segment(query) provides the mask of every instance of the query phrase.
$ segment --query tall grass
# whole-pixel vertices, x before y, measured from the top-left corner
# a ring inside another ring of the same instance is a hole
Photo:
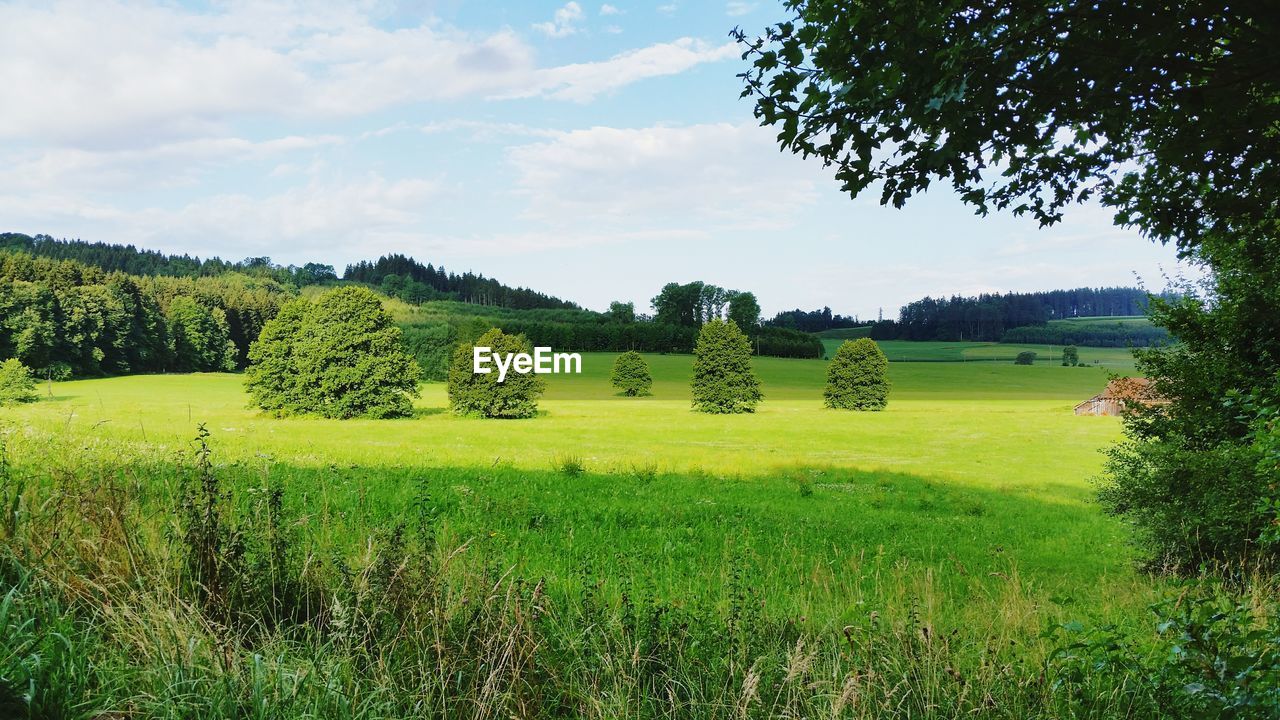
[[[341,552],[324,539],[322,498],[291,504],[269,470],[219,465],[203,431],[190,449],[165,451],[78,438],[63,440],[29,430],[0,433],[0,541],[0,717],[317,718],[1013,718],[1158,716],[1157,708],[1126,686],[1132,679],[1091,672],[1088,663],[1070,665],[1070,676],[1058,674],[1036,626],[1034,600],[1015,573],[993,603],[997,617],[985,628],[936,627],[929,606],[939,601],[930,577],[887,573],[880,594],[891,602],[840,628],[772,612],[753,581],[757,568],[749,549],[736,550],[727,560],[728,590],[725,598],[662,598],[626,573],[585,565],[578,569],[575,594],[549,594],[545,578],[521,577],[483,552],[480,542],[452,536],[440,519],[433,478],[420,479],[411,502],[394,522],[362,529],[354,552]],[[223,475],[261,473],[249,490],[233,492]]]

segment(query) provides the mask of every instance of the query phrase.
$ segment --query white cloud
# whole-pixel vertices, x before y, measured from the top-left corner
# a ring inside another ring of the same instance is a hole
[[[671,16],[678,10],[678,4],[673,2],[660,5],[656,8],[659,13],[664,15]]]
[[[233,134],[237,122],[262,118],[302,120],[369,114],[399,104],[476,97],[543,97],[580,102],[640,79],[679,72],[698,64],[728,57],[728,51],[688,39],[633,50],[602,61],[539,68],[534,49],[514,31],[468,32],[429,19],[416,26],[388,29],[375,25],[374,18],[348,7],[306,3],[227,3],[206,12],[107,1],[64,2],[48,6],[17,4],[0,6],[0,137],[31,143],[98,149],[119,149]],[[565,35],[577,30],[585,12],[572,1],[556,11],[550,34]]]
[[[534,24],[532,28],[550,38],[563,38],[577,33],[580,29],[580,24],[586,15],[578,3],[571,1],[555,11],[552,21]]]
[[[739,17],[750,13],[758,7],[758,3],[754,2],[746,2],[739,0],[735,0],[727,3],[726,8],[726,13],[732,17]]]
[[[611,228],[643,229],[662,228],[686,231],[706,231],[716,228],[760,230],[786,226],[816,198],[813,166],[775,151],[771,134],[753,125],[709,124],[684,127],[654,127],[635,129],[600,127],[564,133],[551,141],[514,147],[507,156],[518,172],[517,187],[529,203],[524,218],[555,228],[567,227],[577,232],[599,232]]]
[[[512,94],[517,97],[539,95],[559,100],[587,102],[602,94],[647,78],[678,74],[700,64],[734,58],[739,51],[733,43],[716,46],[690,38],[682,38],[673,42],[659,44],[618,54],[604,61],[567,65],[539,71],[530,86]]]
[[[606,3],[600,6],[599,13],[602,16],[614,16],[623,14],[623,11],[611,4]]]

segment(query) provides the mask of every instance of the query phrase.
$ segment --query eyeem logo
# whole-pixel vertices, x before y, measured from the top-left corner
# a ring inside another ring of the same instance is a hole
[[[525,375],[531,372],[536,374],[567,373],[581,373],[581,356],[577,353],[553,353],[550,347],[535,347],[533,356],[526,353],[509,353],[504,356],[500,353],[493,353],[490,347],[477,346],[473,348],[473,372],[477,374],[489,374],[494,369],[488,366],[492,363],[498,369],[498,383],[504,382],[509,370]]]

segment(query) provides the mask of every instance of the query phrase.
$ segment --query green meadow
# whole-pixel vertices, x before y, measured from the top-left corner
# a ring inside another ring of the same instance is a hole
[[[1101,615],[1117,600],[1122,606],[1141,583],[1130,568],[1121,528],[1091,505],[1089,481],[1102,464],[1100,450],[1121,436],[1116,419],[1074,416],[1071,406],[1105,386],[1104,369],[982,363],[893,363],[890,407],[882,413],[845,413],[822,408],[823,361],[756,359],[766,398],[756,414],[707,416],[689,411],[689,356],[648,355],[656,381],[651,398],[615,397],[607,379],[614,355],[586,354],[582,375],[550,376],[540,418],[505,421],[453,417],[442,384],[424,384],[415,418],[390,421],[268,418],[248,408],[239,375],[217,374],[134,376],[53,384],[52,397],[10,414],[33,435],[151,448],[175,458],[188,451],[198,423],[209,428],[214,457],[249,487],[280,477],[294,502],[342,510],[329,519],[327,542],[354,550],[364,539],[359,529],[393,519],[411,503],[422,475],[436,478],[449,534],[457,543],[478,542],[523,575],[548,577],[557,591],[573,592],[575,572],[586,564],[616,581],[629,572],[667,597],[725,598],[729,554],[749,554],[768,607],[830,625],[845,623],[908,586],[929,594],[939,620],[984,619],[1017,577],[1017,592],[1033,597],[1032,625],[1069,614]],[[564,465],[581,464],[582,474],[563,473]]]

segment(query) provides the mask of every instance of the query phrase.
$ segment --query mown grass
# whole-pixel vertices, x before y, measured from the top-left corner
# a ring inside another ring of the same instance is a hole
[[[1088,478],[1100,468],[1099,449],[1120,437],[1115,419],[1075,417],[1070,407],[1106,384],[1104,370],[983,363],[892,364],[890,407],[885,413],[841,413],[820,407],[824,362],[758,359],[766,400],[753,416],[702,416],[689,411],[687,356],[648,356],[656,382],[652,398],[617,398],[606,381],[613,355],[589,354],[581,376],[552,377],[541,417],[523,422],[451,417],[440,385],[426,385],[416,418],[393,421],[270,420],[247,408],[237,375],[128,377],[54,384],[52,398],[7,413],[8,488],[22,497],[10,579],[22,614],[67,618],[77,653],[94,663],[74,695],[92,712],[169,709],[169,716],[356,717],[451,716],[725,717],[826,716],[872,717],[1055,716],[1056,697],[1042,675],[1047,649],[1040,631],[1068,618],[1140,626],[1146,606],[1164,587],[1133,571],[1123,529],[1092,505]],[[180,489],[194,471],[191,439],[205,422],[230,521],[260,539],[285,532],[261,530],[267,499],[279,490],[290,546],[288,561],[323,611],[298,625],[264,624],[256,604],[250,630],[211,620],[181,569]],[[404,606],[386,607],[387,578],[415,576]],[[342,617],[361,629],[357,642],[332,624]],[[437,669],[409,679],[423,662]],[[196,667],[184,681],[183,657]],[[326,671],[340,680],[317,685]]]

